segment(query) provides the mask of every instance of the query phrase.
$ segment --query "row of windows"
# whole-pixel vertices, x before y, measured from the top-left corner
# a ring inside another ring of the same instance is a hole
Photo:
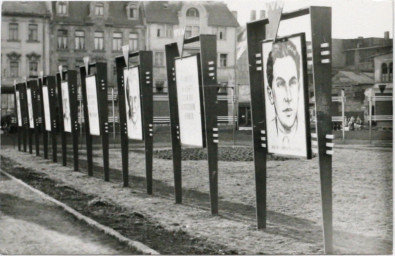
[[[127,7],[127,14],[129,19],[134,19],[138,18],[138,12],[137,5],[132,4]],[[57,14],[63,16],[68,15],[67,6],[68,3],[66,2],[59,2],[57,3],[56,12]],[[97,3],[96,2],[93,10],[95,16],[104,16],[104,4],[100,2]]]
[[[391,62],[389,63],[382,63],[381,68],[381,81],[384,82],[392,82],[393,78],[393,63]]]
[[[158,24],[157,27],[156,36],[159,38],[172,38],[173,36],[173,25],[165,24]],[[200,27],[198,26],[186,26],[185,29],[185,37],[188,38],[194,36],[196,36],[200,34]],[[216,34],[218,40],[226,40],[226,27],[214,27],[213,30],[213,34]]]
[[[19,24],[17,23],[9,23],[9,38],[7,38],[11,41],[18,41],[19,39]],[[36,24],[28,24],[28,41],[38,41],[38,25]]]
[[[9,73],[9,77],[15,78],[19,77],[19,61],[10,61]],[[29,77],[37,77],[38,75],[38,62],[36,61],[31,61],[28,63],[29,67]]]
[[[57,45],[58,49],[68,49],[68,30],[58,30]],[[74,47],[77,50],[85,50],[85,31],[75,31],[74,38],[75,42]],[[104,32],[100,31],[96,31],[94,34],[94,50],[104,50]],[[123,34],[120,32],[114,32],[113,35],[112,46],[112,50],[116,51],[120,51],[122,46],[123,38]],[[129,46],[132,51],[138,50],[138,34],[134,33],[129,33]]]

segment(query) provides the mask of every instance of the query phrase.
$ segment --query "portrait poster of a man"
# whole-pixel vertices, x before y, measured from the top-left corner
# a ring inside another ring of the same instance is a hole
[[[100,136],[100,127],[99,116],[98,103],[96,83],[96,77],[94,76],[88,76],[87,75],[86,80],[87,105],[88,110],[89,126],[90,134],[93,135]]]
[[[125,90],[125,101],[127,122],[128,138],[138,140],[143,140],[142,114],[141,112],[142,110],[141,106],[140,89],[139,68],[140,67],[136,66],[129,69],[124,69],[124,76],[125,82],[124,80]]]
[[[310,130],[309,119],[307,119],[308,105],[306,73],[305,39],[304,34],[299,34],[288,37],[277,39],[275,43],[271,40],[263,41],[262,47],[265,105],[267,136],[267,145],[268,153],[282,155],[308,157],[311,150],[310,143],[308,143]]]
[[[70,102],[69,93],[68,82],[63,82],[61,83],[62,103],[63,112],[64,130],[66,132],[71,132],[72,128],[71,127],[71,121]]]

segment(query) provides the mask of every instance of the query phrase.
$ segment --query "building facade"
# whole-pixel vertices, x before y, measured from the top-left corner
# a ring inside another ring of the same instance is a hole
[[[145,31],[143,23],[141,6],[141,2],[105,1],[59,1],[55,2],[51,2],[51,8],[52,18],[50,24],[50,33],[51,37],[50,44],[51,62],[50,67],[50,73],[56,73],[60,64],[65,69],[74,69],[78,70],[83,64],[83,56],[89,56],[91,62],[100,61],[107,62],[107,72],[108,86],[116,88],[116,76],[115,57],[122,54],[122,45],[129,44],[131,51],[141,50],[145,49]]]
[[[1,116],[14,112],[14,102],[13,89],[14,79],[18,82],[25,78],[33,78],[38,77],[40,71],[49,72],[49,24],[50,14],[48,11],[48,6],[46,2],[3,2],[2,7],[1,40],[1,90],[2,94],[1,103]]]

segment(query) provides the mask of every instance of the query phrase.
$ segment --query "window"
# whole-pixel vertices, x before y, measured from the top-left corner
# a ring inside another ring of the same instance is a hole
[[[31,41],[38,41],[38,25],[36,24],[29,24],[28,27],[28,40]]]
[[[38,77],[38,62],[34,61],[30,61],[32,62],[29,62],[29,77]]]
[[[9,40],[18,40],[18,24],[16,23],[10,23],[9,26]]]
[[[163,80],[158,80],[160,81],[155,81],[155,89],[157,93],[164,93],[166,92],[164,87],[165,83]]]
[[[381,68],[381,76],[382,74],[381,80],[383,81],[387,81],[388,77],[388,67],[386,63],[382,63]]]
[[[199,11],[195,8],[189,8],[187,11],[186,16],[189,17],[199,17]]]
[[[118,32],[114,32],[113,35],[113,48],[111,48],[115,51],[120,51],[122,46],[122,33]]]
[[[157,37],[163,37],[172,38],[173,36],[173,27],[172,25],[164,24],[158,24],[157,29]]]
[[[199,35],[200,31],[200,27],[198,26],[186,26],[185,33],[185,37],[187,38]]]
[[[94,44],[95,50],[104,50],[104,43],[103,45],[104,39],[104,32],[95,32],[94,35]]]
[[[67,30],[58,30],[58,49],[67,49]]]
[[[389,65],[389,81],[392,82],[393,78],[393,65],[392,61]]]
[[[57,6],[57,14],[64,15],[68,14],[67,13],[67,3],[65,2],[59,2]]]
[[[95,6],[95,15],[99,16],[103,16],[104,14],[104,4],[102,3],[97,3]]]
[[[80,50],[85,49],[85,35],[84,31],[75,31],[75,49]]]
[[[19,63],[15,61],[11,61],[13,62],[10,62],[10,73],[11,77],[18,77],[19,75]]]
[[[217,39],[220,40],[226,40],[226,27],[218,27],[217,32]]]
[[[137,7],[138,6],[133,5],[129,6],[128,11],[129,15],[128,13],[128,18],[131,19],[136,19],[138,18],[138,14],[137,10],[138,11]]]
[[[129,47],[131,51],[135,51],[138,50],[138,35],[135,33],[130,33],[129,36]]]
[[[227,54],[220,54],[220,67],[227,67]]]
[[[155,60],[154,65],[157,66],[164,66],[164,53],[162,52],[155,52],[155,57],[154,62]]]

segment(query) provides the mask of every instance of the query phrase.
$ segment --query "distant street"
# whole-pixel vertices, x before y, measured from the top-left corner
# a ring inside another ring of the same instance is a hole
[[[0,213],[0,254],[138,254],[138,252],[129,249],[103,234],[74,219],[62,210],[16,182],[2,175],[0,177],[0,200],[1,204]]]

